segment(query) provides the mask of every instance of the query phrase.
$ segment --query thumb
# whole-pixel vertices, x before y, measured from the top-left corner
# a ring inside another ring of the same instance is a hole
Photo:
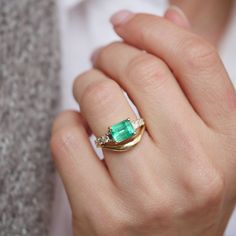
[[[168,19],[169,20],[175,24],[181,27],[183,27],[187,29],[190,29],[191,26],[189,21],[186,15],[185,14],[179,7],[173,5],[169,7],[164,16],[164,18]]]

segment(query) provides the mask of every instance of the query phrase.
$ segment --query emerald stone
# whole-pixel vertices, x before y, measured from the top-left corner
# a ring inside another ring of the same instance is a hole
[[[116,142],[121,142],[125,141],[125,140],[130,138],[134,135],[136,131],[132,124],[130,120],[126,119],[128,120],[125,120],[116,124],[111,127],[110,128],[110,133],[112,137],[112,139]]]

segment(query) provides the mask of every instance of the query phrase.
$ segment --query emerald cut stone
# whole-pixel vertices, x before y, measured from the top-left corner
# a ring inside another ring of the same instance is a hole
[[[116,124],[111,127],[110,128],[110,133],[112,137],[112,139],[116,142],[122,142],[129,138],[131,138],[135,133],[135,129],[132,124],[130,120],[125,120],[121,122]]]

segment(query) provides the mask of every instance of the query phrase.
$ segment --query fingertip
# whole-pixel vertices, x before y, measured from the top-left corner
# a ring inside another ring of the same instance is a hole
[[[111,16],[110,21],[113,26],[118,26],[122,25],[126,23],[133,18],[135,14],[131,11],[127,10],[121,10],[117,12]]]
[[[164,16],[164,18],[165,18],[169,20],[175,24],[181,27],[187,28],[187,29],[191,28],[190,22],[187,17],[183,10],[180,8],[174,5],[171,5],[167,10]]]

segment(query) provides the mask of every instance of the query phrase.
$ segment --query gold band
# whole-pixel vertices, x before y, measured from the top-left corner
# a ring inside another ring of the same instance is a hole
[[[110,150],[118,152],[126,151],[131,148],[138,144],[141,140],[142,137],[145,130],[145,126],[143,126],[139,129],[141,130],[135,135],[135,137],[131,138],[133,139],[123,144],[106,144],[101,147],[104,149]]]

